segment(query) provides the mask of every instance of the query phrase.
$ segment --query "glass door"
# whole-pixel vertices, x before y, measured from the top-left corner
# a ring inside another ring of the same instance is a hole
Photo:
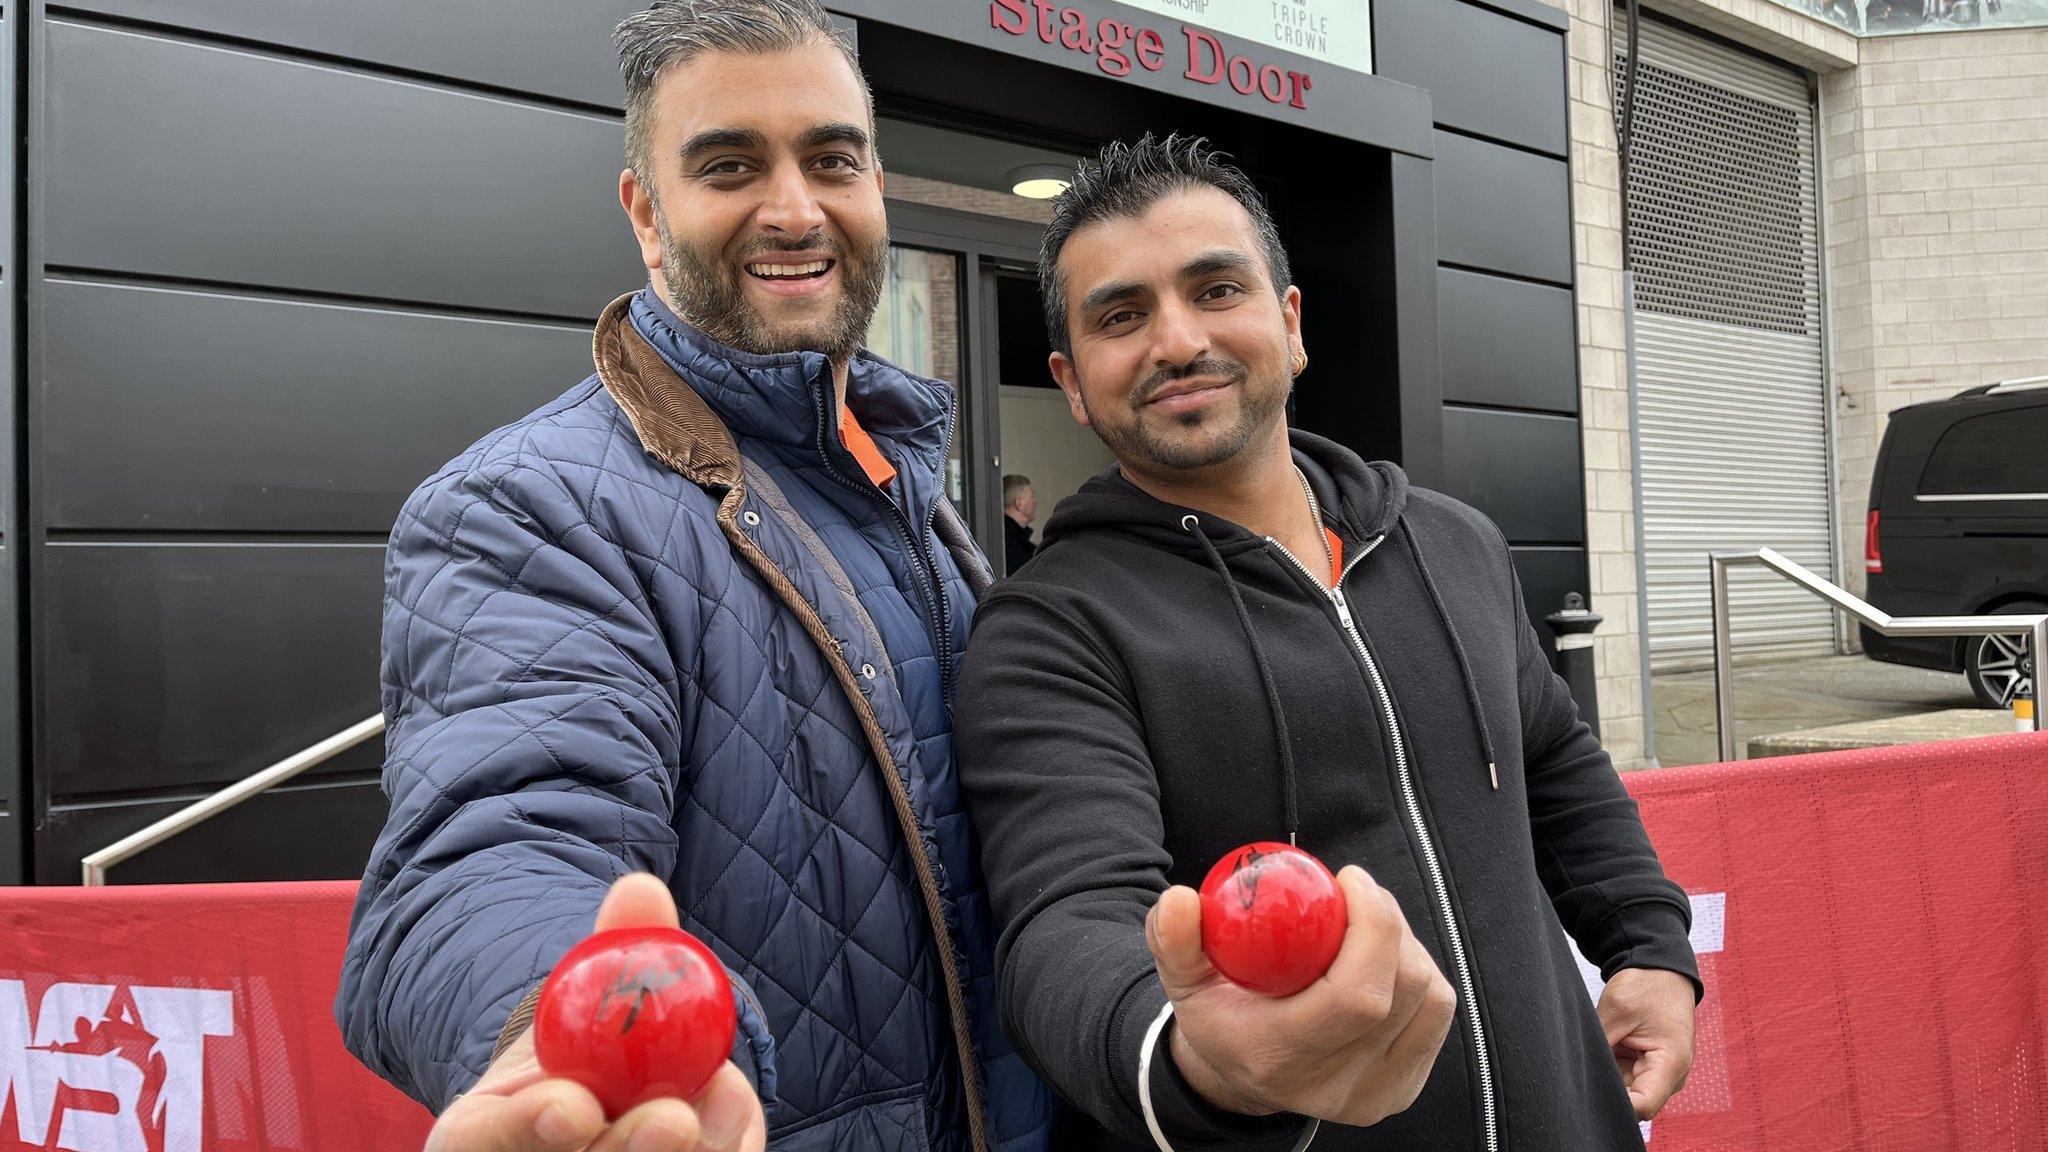
[[[997,302],[1015,297],[1016,277],[1033,268],[1042,225],[890,199],[887,204],[892,243],[882,296],[868,334],[868,348],[907,370],[954,384],[958,399],[946,481],[947,493],[998,572],[1003,569],[1001,396],[1004,371],[1002,344],[1007,326]]]
[[[973,394],[962,374],[963,312],[960,288],[965,255],[898,244],[890,246],[882,294],[867,336],[867,347],[877,355],[916,375],[954,383],[960,400],[955,431],[950,443],[945,492],[965,518],[970,510],[961,429],[967,426],[966,410]]]

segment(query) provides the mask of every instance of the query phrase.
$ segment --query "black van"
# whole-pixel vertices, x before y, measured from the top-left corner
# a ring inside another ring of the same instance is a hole
[[[1897,616],[2048,613],[2048,375],[1971,388],[1947,399],[1909,406],[1892,413],[1873,471],[1866,537],[1867,600],[1875,607]],[[2015,697],[2030,691],[2033,662],[2024,636],[1945,638],[1888,638],[1862,627],[1863,652],[1872,659],[1966,674],[1976,699],[1986,707],[2010,707]]]

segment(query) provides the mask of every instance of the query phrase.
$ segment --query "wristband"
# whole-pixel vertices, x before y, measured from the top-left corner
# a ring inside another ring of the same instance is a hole
[[[1141,1044],[1138,1073],[1138,1091],[1142,1114],[1149,1132],[1159,1152],[1177,1152],[1166,1137],[1158,1121],[1152,1100],[1151,1073],[1153,1058],[1166,1026],[1173,1016],[1173,1003],[1169,1000],[1163,1005],[1159,1014],[1149,1026]],[[1319,1130],[1321,1120],[1312,1118],[1300,1139],[1290,1152],[1306,1152]]]

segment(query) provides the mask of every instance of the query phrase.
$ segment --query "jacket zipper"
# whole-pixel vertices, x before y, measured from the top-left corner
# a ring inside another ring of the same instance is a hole
[[[1422,849],[1437,909],[1452,955],[1461,994],[1468,1011],[1479,1074],[1486,1152],[1499,1152],[1498,1121],[1491,1058],[1463,934],[1450,899],[1447,880],[1432,836],[1420,809],[1405,742],[1382,672],[1357,628],[1341,588],[1344,578],[1386,538],[1376,536],[1360,553],[1346,564],[1325,597],[1334,607],[1346,637],[1366,669],[1381,716],[1390,736],[1406,815]],[[1275,538],[1269,536],[1265,539],[1316,587],[1322,587],[1306,566]]]
[[[827,441],[830,414],[825,397],[820,395],[818,405],[819,418],[817,448],[828,475],[847,488],[877,500],[886,506],[890,524],[911,560],[910,566],[932,641],[941,679],[942,698],[950,709],[953,692],[953,677],[950,630],[945,622],[951,618],[948,599],[934,559],[929,557],[921,542],[913,538],[910,521],[897,502],[871,482],[864,485],[842,474],[830,456]],[[932,533],[937,513],[937,501],[946,498],[943,490],[936,494],[924,529],[927,536]],[[950,439],[950,420],[945,438]],[[947,444],[942,438],[942,453]]]
[[[970,1129],[970,1142],[975,1152],[988,1152],[980,1079],[981,1071],[968,1028],[964,980],[956,968],[950,929],[943,916],[937,876],[938,862],[927,856],[920,826],[899,768],[889,774],[893,801],[922,883],[941,964],[947,983]],[[900,505],[871,481],[864,485],[840,473],[829,452],[830,409],[825,395],[819,395],[817,449],[827,474],[844,486],[885,504],[890,522],[907,553],[938,662],[943,700],[950,712],[953,691],[949,602],[935,561],[911,535],[910,522]],[[935,494],[925,527],[927,537],[934,531],[939,501],[946,498],[943,489]],[[942,456],[950,442],[951,420],[941,440]],[[893,767],[883,756],[886,747],[876,745],[877,761]]]
[[[770,586],[793,612],[831,666],[855,712],[882,775],[919,882],[947,997],[957,1055],[960,1063],[972,1152],[990,1152],[982,1094],[980,1065],[971,1036],[965,998],[965,984],[958,965],[943,908],[943,897],[937,877],[937,864],[927,852],[902,769],[892,756],[871,702],[862,694],[853,671],[815,609],[751,538],[736,526],[736,504],[720,512],[721,525],[742,556],[769,580]]]

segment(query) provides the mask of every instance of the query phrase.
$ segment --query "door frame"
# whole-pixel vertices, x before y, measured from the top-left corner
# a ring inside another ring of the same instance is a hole
[[[1044,225],[885,198],[890,243],[955,254],[961,257],[960,284],[961,380],[949,381],[960,391],[966,416],[954,433],[960,438],[967,503],[966,520],[978,543],[1001,569],[1002,546],[1000,401],[998,333],[995,292],[996,264],[1036,266]]]

